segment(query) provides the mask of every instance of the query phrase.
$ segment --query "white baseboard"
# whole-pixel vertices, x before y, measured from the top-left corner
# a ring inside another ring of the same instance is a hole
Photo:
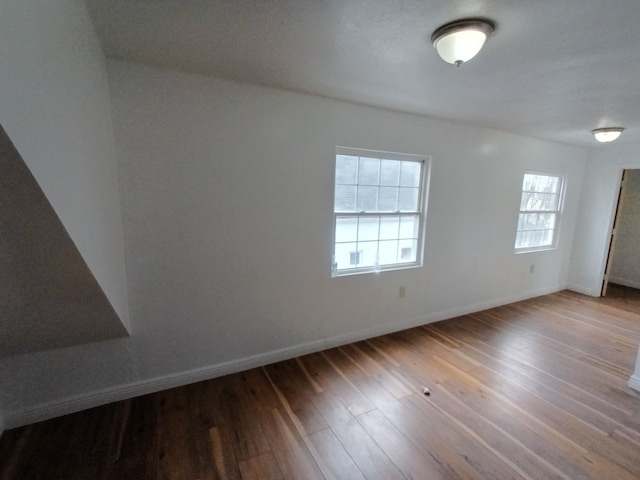
[[[33,405],[4,414],[4,419],[0,418],[0,427],[14,428],[95,407],[105,404],[205,380],[262,366],[315,352],[366,339],[492,308],[563,290],[565,285],[552,288],[541,289],[522,294],[485,301],[399,322],[387,324],[314,341],[214,365],[142,380],[97,391],[89,392],[37,405]]]
[[[569,290],[586,295],[594,297],[599,297],[601,296],[601,292],[600,290],[596,291],[591,288],[573,284],[569,284],[565,287]]]
[[[640,376],[636,375],[632,375],[629,380],[628,385],[631,388],[639,392],[640,392]]]
[[[609,282],[637,289],[640,289],[640,282],[634,280],[622,279],[623,278],[610,277]]]

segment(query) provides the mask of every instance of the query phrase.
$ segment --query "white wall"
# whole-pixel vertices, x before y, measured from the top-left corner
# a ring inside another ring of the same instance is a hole
[[[585,173],[582,195],[576,228],[569,277],[569,288],[595,297],[600,295],[614,216],[622,173],[625,168],[640,168],[639,145],[617,144],[596,145],[590,151]]]
[[[587,150],[509,134],[303,95],[112,61],[108,63],[120,174],[132,332],[129,339],[29,356],[9,366],[9,377],[26,379],[12,384],[4,402],[6,424],[13,425],[111,400],[221,374],[333,345],[564,288]],[[338,278],[330,276],[334,154],[336,145],[430,155],[432,164],[424,268]],[[522,175],[529,168],[567,175],[567,197],[558,250],[519,255],[513,253]],[[12,381],[0,373],[0,392]],[[406,286],[406,298],[398,298],[399,286]]]
[[[635,390],[640,392],[640,348],[639,351],[636,362],[635,367],[635,371],[633,375],[631,377],[629,381],[629,386]]]
[[[489,303],[524,297],[564,287],[586,150],[323,99],[113,62],[109,65],[120,166],[132,314],[138,330],[153,339],[148,348],[155,350],[144,369],[156,373],[221,362],[317,340],[419,322]],[[414,270],[334,279],[330,278],[334,149],[338,145],[433,156],[424,268]],[[526,167],[567,174],[568,190],[565,219],[558,250],[517,256],[512,253],[522,177]],[[161,355],[168,348],[190,353],[177,356]],[[406,285],[407,298],[398,299],[399,285]],[[529,274],[529,264],[536,264],[536,274]]]
[[[612,227],[619,191],[620,180],[624,169],[640,168],[640,145],[615,143],[595,146],[590,151],[583,184],[583,192],[576,227],[569,276],[569,283],[568,287],[579,292],[599,297],[601,290]],[[628,384],[637,390],[640,390],[640,352],[635,371]]]
[[[123,322],[128,323],[128,314],[123,239],[107,74],[103,55],[83,0],[3,0],[0,5],[0,121],[63,223],[82,256]]]
[[[612,247],[611,266],[609,277],[611,282],[635,288],[640,288],[640,250],[638,246],[640,242],[640,169],[627,170],[619,204],[616,226],[616,236]]]

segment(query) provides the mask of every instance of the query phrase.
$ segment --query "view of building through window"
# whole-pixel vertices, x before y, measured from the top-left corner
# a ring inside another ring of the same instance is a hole
[[[535,250],[555,247],[560,216],[563,178],[561,176],[533,173],[525,173],[523,181],[520,209],[515,245],[516,252]]]
[[[360,273],[421,265],[422,225],[422,213],[425,159],[416,157],[346,149],[338,149],[336,156],[334,213],[334,246],[332,270],[334,276],[343,274]]]

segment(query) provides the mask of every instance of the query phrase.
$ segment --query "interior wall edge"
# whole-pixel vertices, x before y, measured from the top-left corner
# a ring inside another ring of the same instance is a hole
[[[640,375],[635,374],[630,377],[628,384],[629,387],[638,392],[640,392]]]
[[[490,300],[411,319],[406,321],[393,323],[318,340],[231,361],[141,380],[96,391],[89,392],[43,404],[26,406],[25,408],[4,413],[4,418],[0,417],[0,430],[4,424],[5,429],[15,428],[88,409],[110,403],[231,374],[335,347],[391,333],[512,303],[560,291],[566,289],[567,285],[558,285],[553,287],[535,290],[522,294]]]

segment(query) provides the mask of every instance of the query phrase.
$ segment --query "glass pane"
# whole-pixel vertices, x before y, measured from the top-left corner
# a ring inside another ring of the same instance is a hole
[[[399,188],[399,195],[398,206],[400,211],[418,211],[418,196],[419,188]]]
[[[550,193],[550,194],[545,193],[523,192],[521,206],[521,210],[533,210],[548,211],[557,210],[559,198],[557,194]]]
[[[360,262],[357,267],[373,267],[376,263],[378,255],[378,244],[377,240],[372,242],[358,242],[358,250],[361,252],[360,257]]]
[[[358,157],[345,155],[336,155],[336,184],[356,184],[356,180]]]
[[[385,240],[398,239],[400,218],[395,216],[387,217],[389,216],[385,216],[380,218],[380,239]]]
[[[558,195],[554,193],[550,193],[548,194],[543,194],[541,199],[543,206],[542,210],[557,210],[558,204]]]
[[[378,159],[364,157],[360,157],[358,173],[358,185],[378,185],[378,176],[379,172],[380,160]]]
[[[356,185],[340,185],[336,184],[335,189],[334,212],[341,212],[348,211],[352,212],[355,211],[356,203]]]
[[[515,247],[517,249],[523,248],[524,246],[524,235],[522,231],[518,231],[517,233]]]
[[[372,186],[357,186],[357,192],[356,209],[358,212],[365,211],[373,212],[377,211],[377,205],[378,187]]]
[[[545,233],[544,244],[547,245],[552,245],[553,243],[553,230],[546,230]]]
[[[389,265],[397,263],[398,241],[396,240],[390,240],[386,241],[381,241],[379,244],[379,265]]]
[[[533,233],[535,233],[534,238],[534,246],[541,246],[543,243],[544,235],[544,231],[542,230],[537,230]]]
[[[547,220],[545,223],[545,227],[549,229],[555,229],[556,225],[555,226],[556,222],[557,214],[553,213],[549,213],[551,214],[546,214]]]
[[[530,210],[534,210],[535,198],[535,193],[528,192],[524,192],[523,191],[521,200],[520,209],[522,211]]]
[[[420,183],[420,179],[421,163],[408,161],[402,161],[401,164],[401,168],[400,185],[410,187],[419,187]]]
[[[401,161],[381,159],[380,168],[380,185],[387,186],[399,186],[400,169]]]
[[[522,188],[523,192],[535,191],[534,187],[535,183],[535,177],[537,176],[530,174],[525,174],[524,177],[523,182],[523,186]]]
[[[523,245],[525,248],[534,246],[534,232],[532,231],[525,231],[524,234],[524,243]]]
[[[335,243],[350,242],[355,242],[357,238],[358,217],[351,217],[341,216],[336,218]]]
[[[400,219],[400,230],[399,239],[409,239],[418,238],[418,230],[419,222],[418,215],[403,215]]]
[[[522,221],[522,230],[531,230],[536,228],[537,222],[537,214],[521,214],[520,217]]]
[[[379,187],[378,211],[390,212],[394,212],[398,210],[398,204],[397,200],[398,194],[398,187]]]
[[[411,263],[417,261],[417,240],[400,240],[398,247],[398,263]]]
[[[530,174],[525,174],[523,182],[523,191],[529,192],[552,193],[559,193],[560,185],[560,177],[554,176]]]
[[[373,240],[377,240],[379,237],[379,224],[380,218],[376,216],[372,217],[366,216],[368,217],[360,217],[358,225],[358,242]]]
[[[334,251],[334,261],[337,265],[337,270],[347,269],[348,268],[354,268],[350,263],[351,257],[351,252],[357,251],[357,243],[344,243],[342,244],[336,244]]]

